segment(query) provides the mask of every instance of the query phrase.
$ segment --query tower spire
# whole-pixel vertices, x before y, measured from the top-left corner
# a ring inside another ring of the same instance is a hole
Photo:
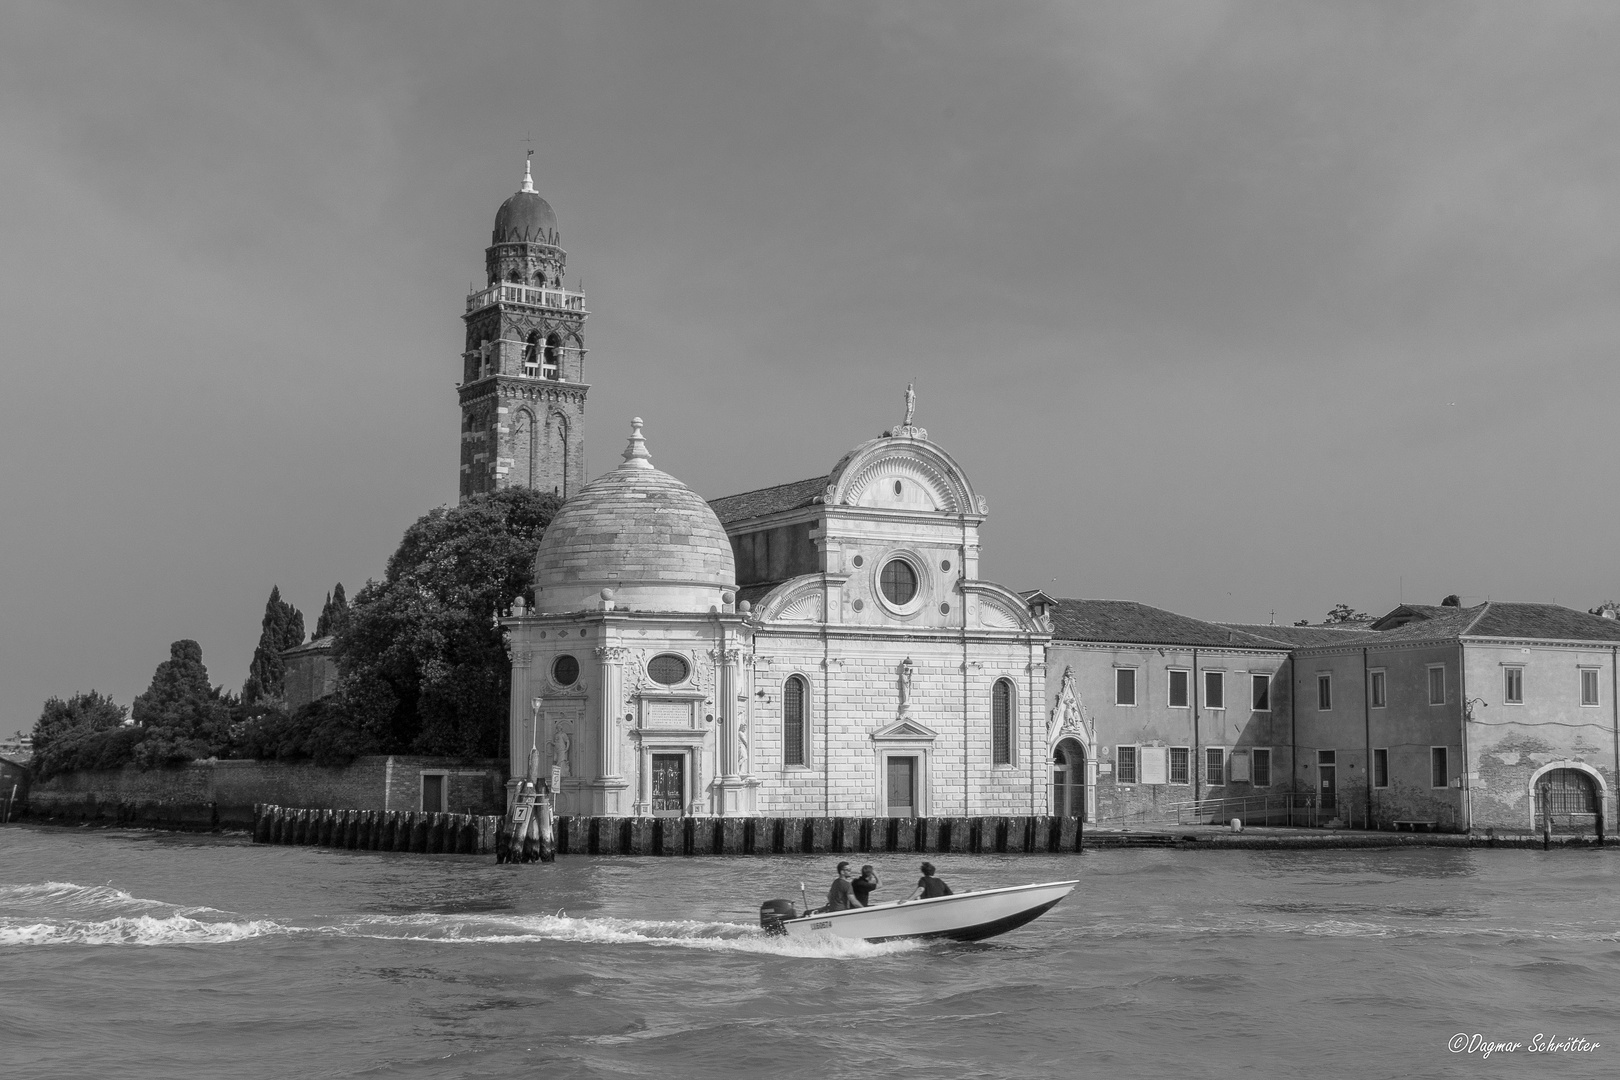
[[[520,192],[535,193],[536,190],[533,184],[531,169],[531,162],[534,151],[531,149],[527,151],[525,166],[525,175]]]

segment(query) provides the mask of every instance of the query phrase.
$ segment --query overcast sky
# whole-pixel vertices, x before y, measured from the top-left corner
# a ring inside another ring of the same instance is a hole
[[[981,570],[993,581],[1074,596],[1129,598],[1216,620],[1318,619],[1339,601],[1372,611],[1453,594],[1589,606],[1620,596],[1617,416],[1620,412],[1620,7],[1610,3],[579,3],[12,3],[0,20],[0,497],[0,734],[31,726],[45,697],[96,688],[128,703],[178,638],[196,638],[215,681],[240,689],[272,584],[313,620],[329,587],[376,577],[409,522],[456,497],[463,295],[481,273],[494,210],[519,184],[527,144],[588,303],[588,472],[614,466],[632,415],[643,415],[654,462],[709,497],[825,473],[848,448],[900,420],[906,382],[917,380],[918,422],[962,463],[990,505]]]

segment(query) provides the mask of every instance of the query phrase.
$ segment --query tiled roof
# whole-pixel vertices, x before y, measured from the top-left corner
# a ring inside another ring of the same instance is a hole
[[[830,477],[822,476],[709,500],[711,507],[723,524],[760,517],[813,504],[825,491]]]
[[[1620,642],[1620,622],[1552,604],[1488,601],[1470,608],[1442,607],[1423,609],[1420,617],[1377,633],[1374,637],[1376,644],[1425,641],[1452,641],[1475,638],[1511,638],[1537,640]],[[1387,623],[1388,616],[1378,622]]]
[[[1222,624],[1281,644],[1290,648],[1299,648],[1345,644],[1359,641],[1366,638],[1379,638],[1379,634],[1368,629],[1366,624],[1354,626],[1281,626],[1266,624],[1249,624],[1227,623]]]
[[[1498,602],[1488,601],[1477,609],[1479,616],[1466,631],[1467,637],[1494,637],[1557,640],[1583,640],[1620,642],[1620,620],[1609,619],[1554,604]]]
[[[1394,628],[1410,622],[1442,617],[1460,610],[1457,606],[1445,605],[1402,604],[1374,621],[1370,628],[1382,631]]]
[[[309,641],[282,651],[282,656],[301,655],[305,653],[331,651],[335,638],[332,634],[322,637],[314,638]]]
[[[754,608],[758,607],[762,599],[768,595],[783,582],[765,582],[740,587],[736,590],[737,602],[748,601]]]
[[[1052,612],[1055,640],[1203,647],[1229,647],[1256,648],[1279,651],[1287,645],[1233,627],[1207,622],[1132,601],[1077,599],[1057,599]]]

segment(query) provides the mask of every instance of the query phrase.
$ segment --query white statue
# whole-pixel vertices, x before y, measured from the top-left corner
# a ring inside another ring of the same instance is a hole
[[[561,769],[561,776],[572,776],[571,757],[571,737],[566,729],[559,725],[555,730],[552,741],[552,761],[553,767]]]
[[[914,664],[910,657],[906,657],[899,667],[899,677],[898,682],[900,703],[899,710],[902,715],[908,711],[911,699]]]
[[[906,393],[906,410],[904,424],[905,427],[911,427],[913,423],[916,399],[916,395],[914,389],[914,382],[908,383],[908,387]]]

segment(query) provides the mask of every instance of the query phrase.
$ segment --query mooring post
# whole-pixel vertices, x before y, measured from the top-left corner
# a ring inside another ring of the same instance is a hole
[[[1538,787],[1539,801],[1542,813],[1543,841],[1544,851],[1550,850],[1551,836],[1551,826],[1550,785],[1543,784]]]

